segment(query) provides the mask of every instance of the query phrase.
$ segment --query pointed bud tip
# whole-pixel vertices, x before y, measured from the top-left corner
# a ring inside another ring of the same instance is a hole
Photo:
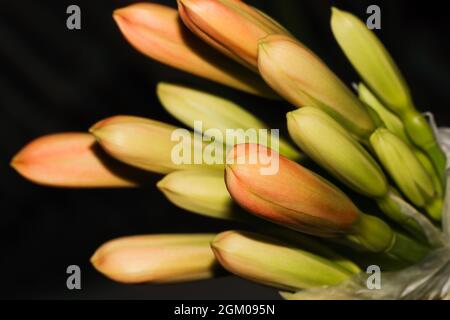
[[[352,16],[352,14],[343,10],[339,9],[335,7],[332,7],[331,10],[331,22],[335,21],[337,19],[343,19],[350,17],[348,16]],[[348,19],[347,20],[347,22],[351,22]]]
[[[25,147],[18,151],[12,158],[9,163],[10,166],[19,174],[23,177],[34,182],[39,183],[39,181],[35,181],[32,176],[28,173],[27,166],[29,164],[30,156],[29,150],[26,145]]]
[[[161,191],[163,191],[167,189],[167,186],[166,179],[162,178],[164,179],[159,180],[156,184],[156,187]]]
[[[170,90],[176,89],[182,87],[166,82],[158,82],[156,86],[156,94],[160,101],[163,100],[164,97],[171,94],[173,92]]]
[[[133,23],[133,11],[137,12],[134,10],[139,9],[137,5],[131,5],[122,8],[116,9],[113,11],[112,16],[113,19],[118,26],[121,31],[124,32],[124,27]]]
[[[117,116],[112,116],[101,120],[97,122],[88,129],[89,133],[90,133],[98,140],[102,139],[100,134],[102,129],[106,127],[105,126],[123,118],[127,117],[128,116],[115,115]]]
[[[88,129],[89,133],[93,134],[95,137],[95,132],[97,131],[106,124],[107,120],[108,119],[103,119],[97,122]]]
[[[99,250],[95,251],[93,255],[91,256],[89,260],[91,264],[95,267],[95,269],[99,270],[100,262],[100,257],[98,251]]]
[[[112,14],[113,19],[117,22],[124,18],[126,16],[125,12],[126,8],[118,8],[120,9],[115,9]]]
[[[338,14],[342,13],[342,11],[336,7],[332,6],[331,8],[332,16],[338,15]]]
[[[218,234],[217,234],[211,242],[211,246],[213,249],[216,248],[220,248],[220,244],[230,236],[231,236],[236,233],[238,233],[238,231],[228,230],[230,231],[225,231]]]
[[[20,152],[17,154],[10,160],[9,165],[16,171],[20,173],[21,169],[20,167],[23,162],[21,158],[20,157]]]

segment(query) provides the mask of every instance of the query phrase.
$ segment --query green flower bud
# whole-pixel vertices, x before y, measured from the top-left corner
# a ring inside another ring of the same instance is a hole
[[[324,285],[337,284],[349,278],[352,273],[329,260],[311,253],[264,236],[248,232],[234,231],[227,231],[216,236],[212,243],[212,248],[220,264],[229,271],[250,280],[283,289],[292,290],[315,287]]]
[[[399,138],[388,130],[383,128],[379,128],[371,136],[370,141],[373,148],[383,165],[390,174],[400,189],[416,206],[428,209],[428,205],[435,201],[436,193],[432,180],[410,147]],[[435,202],[431,207],[433,213],[429,212],[432,216],[436,216],[436,210],[440,212],[439,208],[435,208],[434,205],[438,206]]]
[[[393,113],[384,107],[383,105],[367,87],[361,82],[358,87],[359,98],[369,106],[381,119],[386,128],[396,135],[412,148],[414,153],[432,179],[434,187],[440,197],[442,194],[442,183],[432,163],[426,154],[413,145],[407,134],[402,121]]]
[[[426,120],[415,108],[407,85],[391,56],[373,32],[369,30],[363,22],[350,13],[333,8],[331,23],[334,36],[349,60],[362,78],[388,108],[395,112],[404,122],[407,134],[414,143],[429,155],[440,177],[444,177],[446,165],[446,158],[439,146],[432,130]]]
[[[245,138],[246,130],[251,129],[259,130],[269,128],[266,124],[238,105],[233,102],[218,96],[202,91],[178,85],[166,83],[159,83],[157,87],[157,94],[159,99],[166,110],[173,116],[188,127],[194,128],[195,121],[201,121],[203,133],[206,135],[209,129],[221,131],[221,136],[226,137],[226,129],[239,129],[238,133],[241,137]],[[302,157],[301,153],[283,139],[279,139],[279,150],[281,154],[293,160],[298,160]],[[271,141],[267,141],[269,145]]]
[[[331,117],[321,110],[311,107],[305,107],[287,114],[288,129],[291,136],[295,143],[310,157],[334,176],[351,188],[362,194],[372,197],[383,197],[388,191],[388,185],[385,177],[381,169],[376,162],[364,148],[352,137],[350,133]]]
[[[232,200],[225,185],[223,172],[215,170],[184,170],[173,172],[167,175],[157,183],[157,187],[163,192],[167,199],[177,206],[189,211],[215,218],[230,220],[238,219],[233,210]]]
[[[366,24],[351,13],[332,8],[331,27],[335,38],[347,57],[361,77],[380,98],[391,108],[398,110],[411,106],[412,102],[409,90],[400,72],[386,49],[373,32],[367,28]]]

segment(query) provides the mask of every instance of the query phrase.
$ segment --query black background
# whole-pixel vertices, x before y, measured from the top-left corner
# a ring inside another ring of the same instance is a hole
[[[70,190],[37,186],[23,179],[9,167],[9,160],[24,145],[32,139],[45,134],[64,131],[83,131],[102,118],[117,114],[140,115],[176,124],[162,109],[154,93],[156,82],[163,80],[191,84],[206,88],[240,102],[274,127],[284,127],[284,113],[290,109],[288,105],[271,103],[188,75],[150,60],[134,50],[121,35],[111,17],[112,11],[134,1],[41,1],[24,0],[20,1],[0,1],[0,138],[1,152],[0,175],[0,298],[91,298],[194,299],[243,298],[268,299],[279,298],[276,291],[231,276],[205,281],[172,285],[121,285],[104,278],[89,265],[89,257],[100,244],[118,236],[146,233],[219,231],[228,228],[230,224],[193,215],[174,207],[153,186],[159,177],[155,176],[146,188],[130,190]],[[369,4],[379,4],[382,10],[382,30],[377,32],[392,54],[410,85],[417,105],[420,109],[434,112],[440,125],[450,125],[450,93],[448,82],[450,75],[450,57],[448,13],[440,1],[362,1],[298,0],[256,1],[248,1],[270,14],[322,57],[347,84],[358,79],[333,39],[329,26],[330,4],[348,10],[365,19],[365,10]],[[82,268],[82,291],[66,290],[66,267],[73,263]],[[66,8],[71,4],[80,5],[82,14],[82,30],[71,31],[66,28]],[[175,0],[162,2],[175,6]]]

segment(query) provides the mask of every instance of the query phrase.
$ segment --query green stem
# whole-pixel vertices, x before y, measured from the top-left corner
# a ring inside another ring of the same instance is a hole
[[[433,142],[435,143],[425,146],[424,146],[423,150],[428,154],[434,165],[440,177],[443,177],[441,178],[442,180],[445,175],[445,174],[447,159],[445,154],[440,147],[437,142]]]
[[[417,221],[406,215],[402,209],[392,198],[396,196],[402,198],[398,191],[391,187],[388,193],[383,197],[377,199],[377,203],[381,210],[391,219],[396,222],[400,225],[412,235],[416,239],[422,242],[426,242],[426,235],[421,225]]]
[[[427,212],[433,219],[437,221],[441,221],[442,216],[442,212],[444,203],[442,199],[440,198],[436,198],[427,204],[425,208]]]
[[[345,237],[350,241],[358,244],[368,251],[378,253],[385,253],[391,256],[407,262],[418,262],[429,252],[428,248],[420,244],[414,240],[404,235],[395,232],[385,222],[378,218],[373,216],[361,213],[360,217],[353,227],[352,232]]]
[[[392,247],[387,250],[386,253],[391,256],[407,262],[414,263],[418,262],[424,258],[430,251],[430,249],[420,244],[404,235],[400,233],[395,233],[395,238]]]
[[[347,239],[359,245],[369,252],[379,253],[384,252],[391,247],[393,237],[393,232],[389,225],[388,225],[382,220],[374,216],[361,213],[357,221],[353,224],[351,232],[346,235],[346,239]]]
[[[442,198],[443,194],[443,181],[438,175],[438,173],[430,159],[423,151],[414,146],[411,147],[415,148],[413,150],[416,156],[430,176],[433,182],[434,187],[437,195],[437,197]]]
[[[416,146],[422,149],[429,156],[441,180],[445,176],[446,162],[446,155],[441,149],[437,142],[437,140],[432,129],[424,117],[416,110],[411,109],[401,116],[404,123],[406,131],[408,135]]]

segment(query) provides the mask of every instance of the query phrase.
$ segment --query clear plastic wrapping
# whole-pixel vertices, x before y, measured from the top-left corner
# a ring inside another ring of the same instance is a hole
[[[313,300],[342,299],[364,300],[369,299],[391,300],[434,299],[450,299],[450,167],[450,128],[436,128],[432,114],[426,113],[441,146],[447,156],[446,188],[442,222],[442,230],[437,228],[431,223],[419,212],[399,198],[397,199],[404,209],[405,213],[423,226],[430,243],[439,248],[428,255],[424,260],[417,264],[399,271],[391,272],[382,272],[380,287],[375,289],[369,289],[367,283],[370,274],[363,272],[336,286],[328,286],[300,291],[293,294],[287,293],[282,293],[283,297],[290,299]]]

